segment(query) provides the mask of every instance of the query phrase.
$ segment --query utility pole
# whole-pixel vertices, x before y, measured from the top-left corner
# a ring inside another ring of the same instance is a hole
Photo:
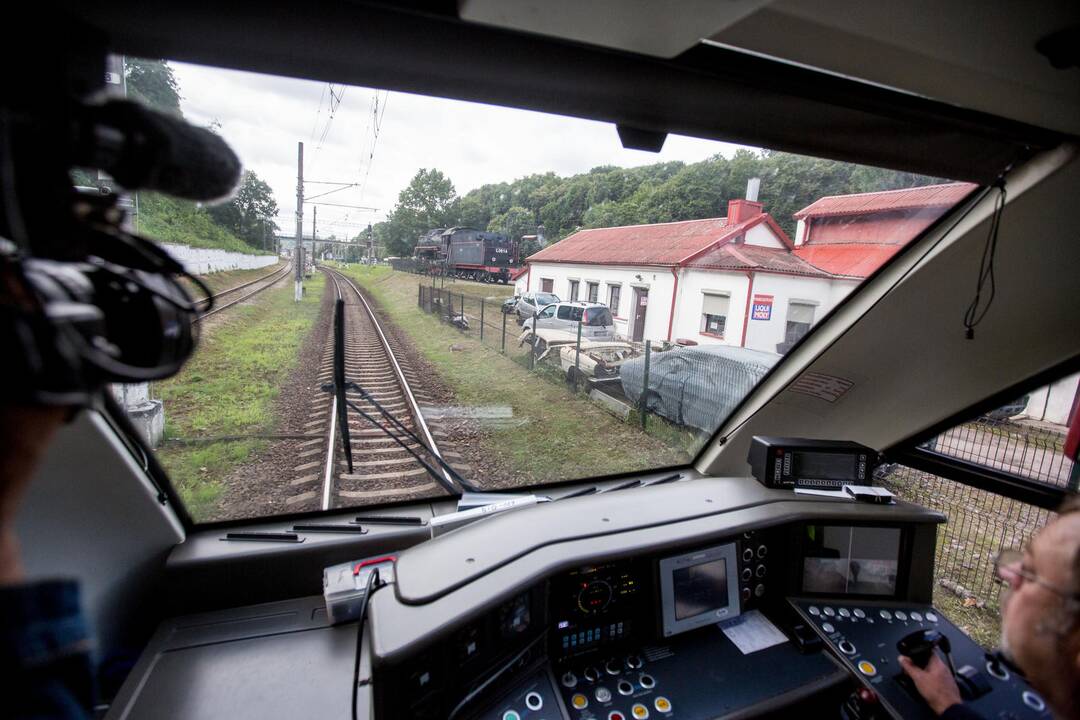
[[[375,258],[373,234],[372,225],[369,223],[367,230],[368,250],[368,265],[375,265]]]
[[[294,298],[295,302],[301,302],[303,293],[303,275],[304,255],[303,240],[303,198],[304,191],[303,176],[303,151],[304,147],[302,142],[298,142],[297,196],[296,211],[296,231],[294,255],[294,267],[295,273]]]
[[[313,267],[317,264],[318,260],[317,235],[317,205],[313,209],[313,237],[312,260]]]

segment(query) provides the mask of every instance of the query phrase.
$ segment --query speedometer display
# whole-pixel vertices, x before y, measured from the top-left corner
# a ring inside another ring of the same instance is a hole
[[[591,615],[599,614],[606,610],[612,601],[613,591],[611,585],[605,580],[595,580],[590,582],[582,582],[580,591],[577,600],[578,607],[583,614]]]

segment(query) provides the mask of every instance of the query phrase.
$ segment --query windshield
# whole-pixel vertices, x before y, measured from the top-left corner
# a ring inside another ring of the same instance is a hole
[[[540,489],[545,483],[686,464],[754,385],[849,293],[975,188],[969,184],[713,141],[670,136],[658,154],[623,149],[609,124],[442,99],[128,57],[127,94],[213,129],[235,148],[246,168],[240,188],[225,202],[203,206],[145,192],[132,198],[134,230],[159,240],[218,294],[214,313],[201,319],[201,347],[179,375],[162,382],[116,390],[146,435],[191,515],[198,523],[448,496],[462,481],[480,490]],[[346,379],[363,389],[348,394],[349,468],[332,393],[332,319],[337,298],[344,302]],[[526,322],[538,308],[580,296],[592,302],[582,322]],[[617,363],[598,365],[576,343],[625,342]],[[387,432],[397,422],[407,431],[399,444]],[[82,172],[81,186],[104,182]]]

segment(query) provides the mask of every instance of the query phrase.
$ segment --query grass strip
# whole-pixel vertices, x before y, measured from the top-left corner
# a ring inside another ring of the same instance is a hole
[[[417,309],[417,286],[423,278],[382,267],[353,266],[346,270],[381,306],[393,322],[410,337],[415,347],[434,366],[441,380],[455,392],[457,403],[480,408],[510,406],[514,419],[526,421],[519,426],[484,428],[482,440],[484,454],[510,473],[506,485],[527,485],[583,477],[591,477],[684,463],[690,458],[681,448],[670,446],[609,415],[581,395],[570,392],[562,381],[553,382],[529,371],[513,359]],[[491,291],[501,287],[459,281],[458,286],[472,285]]]
[[[239,305],[222,314],[219,325],[206,335],[194,357],[176,377],[154,385],[154,393],[165,402],[165,443],[157,454],[195,521],[210,519],[224,487],[224,478],[266,445],[266,441],[253,439],[193,446],[167,442],[172,437],[190,439],[205,435],[237,435],[272,432],[278,425],[273,406],[281,387],[298,363],[301,346],[318,317],[325,278],[320,274],[305,282],[305,298],[296,305],[291,282],[259,294],[252,303]]]

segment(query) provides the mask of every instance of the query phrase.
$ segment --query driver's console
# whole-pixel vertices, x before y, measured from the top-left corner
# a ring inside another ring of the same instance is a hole
[[[850,717],[933,717],[899,670],[897,643],[925,663],[929,653],[949,649],[964,696],[986,717],[1048,717],[1044,702],[1014,671],[984,652],[929,604],[937,515],[909,505],[882,507],[802,500],[790,494],[742,484],[729,505],[717,503],[722,494],[708,493],[719,509],[673,523],[648,523],[662,494],[673,507],[713,482],[704,480],[665,490],[650,488],[592,498],[595,511],[615,517],[623,503],[642,501],[640,523],[608,533],[573,532],[574,524],[546,539],[522,513],[515,525],[511,516],[446,537],[403,555],[395,592],[380,591],[372,597],[373,697],[376,717],[608,720],[741,717],[809,711],[838,717],[842,706]],[[414,583],[405,582],[413,556],[441,546],[449,558],[462,558],[462,571]],[[554,505],[529,514],[542,524],[544,515],[576,511]]]

